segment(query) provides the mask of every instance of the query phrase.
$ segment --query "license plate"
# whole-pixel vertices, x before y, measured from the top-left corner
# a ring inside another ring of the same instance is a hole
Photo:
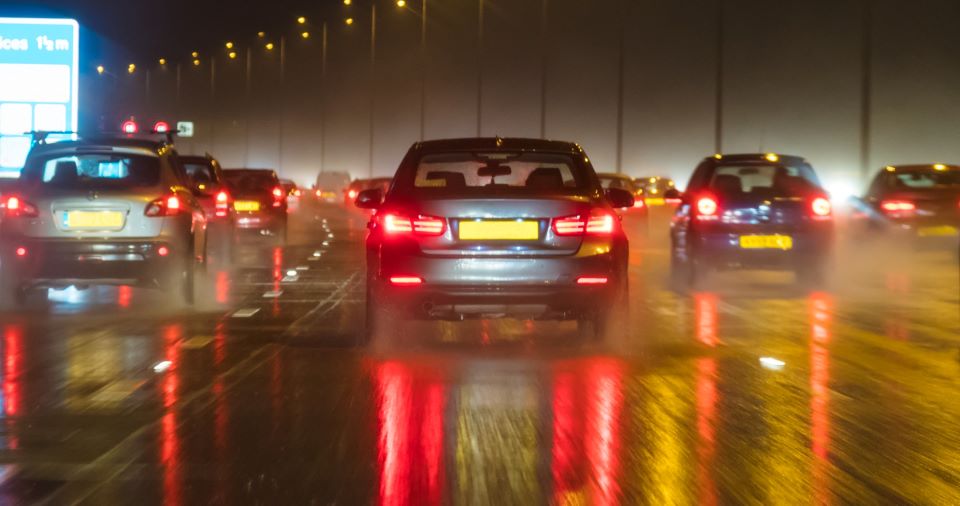
[[[235,201],[234,206],[236,211],[241,212],[254,212],[260,210],[260,203],[256,201]]]
[[[118,229],[123,227],[124,217],[122,212],[116,211],[68,211],[64,213],[63,223],[66,228],[73,229]]]
[[[460,221],[459,226],[459,239],[464,240],[539,240],[539,222],[533,221],[485,220],[487,221]]]
[[[647,205],[650,206],[661,206],[665,204],[665,199],[663,198],[646,198],[645,200]]]
[[[939,237],[958,236],[958,228],[953,226],[944,225],[940,226],[922,227],[918,229],[918,235],[921,237]]]
[[[742,249],[772,249],[789,250],[793,248],[793,241],[791,236],[783,235],[745,235],[739,237],[739,244]]]

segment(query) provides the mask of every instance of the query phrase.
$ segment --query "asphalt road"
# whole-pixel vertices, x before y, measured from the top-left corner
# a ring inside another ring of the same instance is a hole
[[[158,293],[125,288],[51,292],[22,312],[0,314],[2,417],[0,428],[0,502],[60,504],[635,504],[960,503],[960,307],[956,251],[909,251],[864,243],[840,245],[832,285],[814,293],[797,287],[786,273],[721,273],[699,292],[678,293],[666,288],[668,262],[663,216],[657,217],[648,237],[632,233],[630,338],[604,346],[576,344],[573,324],[494,321],[405,325],[395,335],[380,336],[367,350],[352,346],[363,321],[362,254],[365,216],[335,207],[306,207],[293,222],[289,243],[282,248],[254,242],[240,248],[234,266],[211,265],[197,308],[185,312]]]

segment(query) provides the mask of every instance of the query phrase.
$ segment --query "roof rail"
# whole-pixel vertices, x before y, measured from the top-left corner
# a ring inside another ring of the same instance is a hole
[[[47,137],[50,135],[76,135],[79,133],[72,131],[41,131],[33,131],[25,132],[25,135],[30,135],[32,142],[32,146],[40,144],[46,144]]]

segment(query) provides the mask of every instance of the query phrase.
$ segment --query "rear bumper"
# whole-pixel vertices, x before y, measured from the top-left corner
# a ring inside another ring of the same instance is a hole
[[[147,283],[158,279],[173,263],[174,259],[183,257],[184,252],[182,246],[168,242],[148,240],[73,240],[27,239],[5,239],[0,255],[0,267],[2,274],[21,284],[37,286],[57,286],[73,284],[80,281],[102,284]],[[161,247],[167,248],[169,253],[162,257],[159,252]],[[20,248],[25,249],[25,254],[17,255]]]
[[[417,256],[384,256],[380,272],[371,279],[371,289],[378,298],[404,314],[426,319],[454,319],[509,316],[542,319],[569,319],[592,313],[610,303],[622,272],[614,253],[594,254],[596,255],[528,258],[445,258]],[[414,286],[395,286],[389,282],[390,276],[417,276],[424,282]],[[608,283],[596,285],[581,285],[576,282],[578,277],[606,277]]]
[[[823,259],[829,254],[832,244],[832,234],[826,231],[752,231],[748,233],[712,232],[696,234],[692,245],[697,261],[704,265],[717,268],[758,268],[791,270],[802,264]],[[753,249],[740,247],[740,239],[742,235],[788,235],[792,241],[792,247],[788,249],[771,248]]]
[[[286,213],[245,213],[237,213],[234,223],[237,230],[262,230],[273,229],[282,226],[286,221]]]

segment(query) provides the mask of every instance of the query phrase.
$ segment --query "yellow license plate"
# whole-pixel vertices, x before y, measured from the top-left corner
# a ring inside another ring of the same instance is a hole
[[[958,235],[958,231],[957,227],[946,225],[942,226],[920,227],[917,232],[920,237],[941,237],[956,236]]]
[[[460,221],[459,226],[459,239],[464,240],[539,240],[539,223],[535,221],[509,221],[489,220],[487,221]]]
[[[649,198],[645,199],[647,205],[650,206],[661,206],[665,204],[665,199],[661,198]]]
[[[74,229],[115,229],[122,228],[124,219],[123,213],[118,211],[69,211],[65,213],[64,224],[67,228]]]
[[[234,206],[235,210],[239,212],[252,212],[260,210],[260,203],[256,201],[235,201]]]
[[[739,244],[742,249],[772,249],[789,250],[793,248],[793,241],[791,236],[781,235],[745,235],[739,237]]]

